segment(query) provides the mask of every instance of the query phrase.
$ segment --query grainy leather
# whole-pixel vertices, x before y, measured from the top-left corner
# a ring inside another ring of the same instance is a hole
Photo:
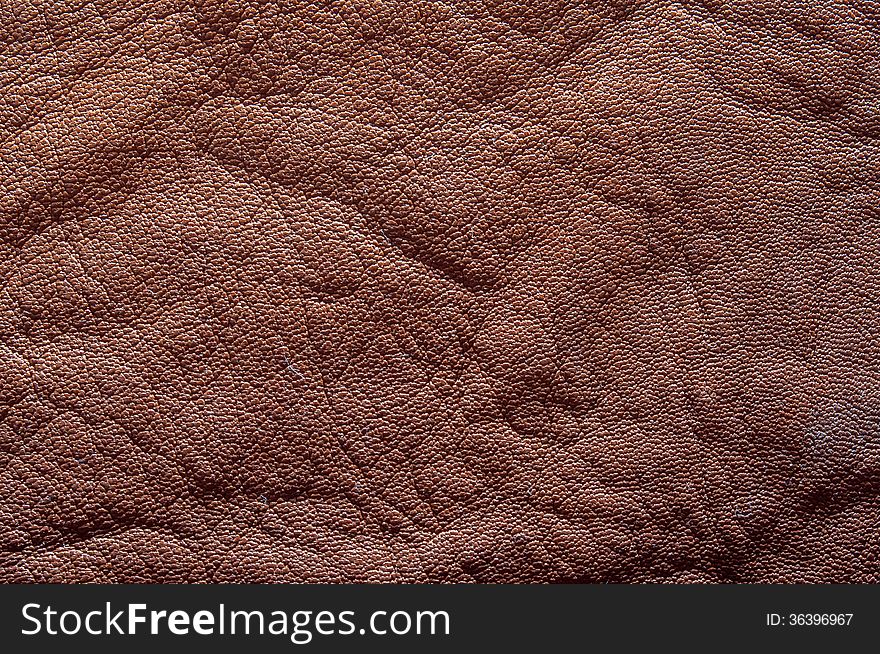
[[[10,582],[270,582],[281,581],[510,582],[641,581],[877,582],[880,578],[880,12],[875,2],[562,0],[263,2],[240,0],[3,0],[0,11],[0,456],[0,578]]]

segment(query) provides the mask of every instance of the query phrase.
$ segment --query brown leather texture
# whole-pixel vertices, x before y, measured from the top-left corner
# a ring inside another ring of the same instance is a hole
[[[875,582],[880,579],[880,12],[876,2],[785,0],[471,0],[465,1],[3,0],[0,12],[0,579],[10,582]]]

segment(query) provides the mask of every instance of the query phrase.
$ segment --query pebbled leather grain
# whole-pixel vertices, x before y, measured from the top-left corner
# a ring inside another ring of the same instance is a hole
[[[0,577],[5,582],[601,582],[880,582],[880,13],[874,1],[748,0],[458,1],[2,0],[0,14]]]

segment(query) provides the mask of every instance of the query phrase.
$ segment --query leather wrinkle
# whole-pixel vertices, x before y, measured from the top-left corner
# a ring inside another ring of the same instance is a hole
[[[880,577],[880,377],[878,349],[880,248],[880,16],[874,3],[786,0],[447,0],[91,0],[0,4],[0,576],[4,582],[459,582],[562,583],[876,582]]]

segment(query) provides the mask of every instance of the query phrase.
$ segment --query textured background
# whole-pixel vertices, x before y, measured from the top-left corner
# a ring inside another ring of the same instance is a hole
[[[1,0],[0,21],[0,579],[7,581],[511,581],[880,581],[880,8],[876,2],[690,1],[247,2]]]

